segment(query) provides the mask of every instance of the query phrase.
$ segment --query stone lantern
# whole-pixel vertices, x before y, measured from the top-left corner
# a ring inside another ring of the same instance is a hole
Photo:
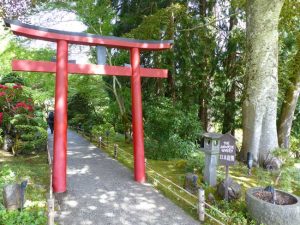
[[[204,182],[205,182],[210,186],[216,186],[217,184],[217,172],[218,158],[220,147],[220,139],[222,136],[222,134],[216,133],[205,133],[203,134],[204,142],[204,148],[200,149],[205,153],[205,159],[204,178]]]

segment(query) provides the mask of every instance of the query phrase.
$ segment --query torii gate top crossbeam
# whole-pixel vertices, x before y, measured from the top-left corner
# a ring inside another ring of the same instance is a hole
[[[85,33],[77,32],[71,32],[45,28],[37,26],[22,23],[16,20],[5,20],[6,27],[11,27],[12,32],[17,35],[24,36],[30,38],[56,42],[59,40],[64,40],[71,44],[92,45],[103,45],[108,47],[129,49],[134,48],[138,48],[141,50],[160,50],[169,49],[173,43],[173,40],[161,41],[143,40],[139,40],[128,38],[122,38],[110,36],[103,36]]]

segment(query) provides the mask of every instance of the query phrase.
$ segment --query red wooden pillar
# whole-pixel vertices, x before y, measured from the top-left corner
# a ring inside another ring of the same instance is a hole
[[[145,170],[144,147],[144,137],[143,128],[142,105],[141,87],[140,66],[140,53],[138,48],[132,48],[130,54],[131,52],[131,66],[132,70],[131,83],[132,107],[132,114],[133,136],[134,158],[134,176],[136,181],[141,183],[145,182]]]
[[[66,178],[67,144],[67,103],[68,81],[68,45],[67,41],[63,40],[57,40],[57,50],[56,73],[55,101],[55,107],[54,130],[54,142],[53,165],[53,191],[57,193],[66,192]]]

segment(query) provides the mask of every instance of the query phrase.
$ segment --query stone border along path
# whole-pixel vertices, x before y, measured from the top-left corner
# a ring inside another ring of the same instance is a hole
[[[117,161],[111,158],[94,145],[89,142],[75,132],[68,130],[68,147],[67,190],[66,194],[58,195],[58,200],[59,206],[55,216],[55,221],[62,225],[189,225],[200,224],[195,220],[184,212],[184,211],[162,195],[149,184],[138,184],[133,179],[133,173]],[[50,152],[53,148],[53,135],[48,133],[48,140]]]

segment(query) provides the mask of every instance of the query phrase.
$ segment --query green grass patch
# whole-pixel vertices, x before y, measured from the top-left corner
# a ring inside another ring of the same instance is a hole
[[[47,223],[46,210],[46,195],[49,190],[49,175],[50,177],[49,167],[47,159],[47,152],[41,152],[37,155],[32,155],[24,156],[20,155],[15,157],[8,153],[0,150],[0,225],[43,225]],[[19,183],[25,180],[28,180],[28,185],[25,192],[25,203],[23,211],[6,211],[3,205],[3,193],[2,195],[3,188],[6,184]]]

